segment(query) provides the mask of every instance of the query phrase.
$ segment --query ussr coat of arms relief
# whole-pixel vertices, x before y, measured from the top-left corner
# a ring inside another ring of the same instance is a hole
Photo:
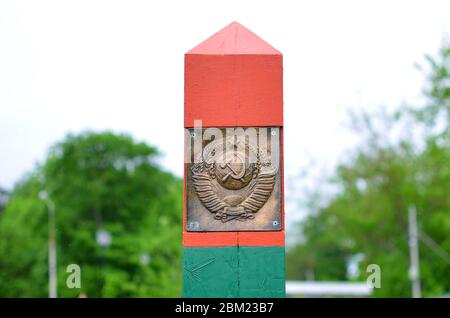
[[[186,186],[187,194],[187,200],[186,204],[187,218],[186,227],[187,231],[268,231],[281,230],[281,204],[280,200],[281,186],[279,152],[280,154],[280,132],[278,127],[265,127],[255,128],[251,127],[253,134],[245,135],[230,134],[227,129],[213,128],[220,133],[212,138],[204,138],[204,133],[207,128],[202,130],[186,129],[187,159],[186,168],[187,182]],[[195,138],[202,138],[198,142],[199,147],[193,147]]]

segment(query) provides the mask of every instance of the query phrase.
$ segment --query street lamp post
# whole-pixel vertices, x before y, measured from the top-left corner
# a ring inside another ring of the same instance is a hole
[[[412,298],[421,298],[420,270],[420,266],[418,238],[418,232],[417,217],[416,206],[409,207],[408,214],[409,236],[410,265],[410,271],[409,273],[412,284]]]
[[[111,245],[112,241],[112,237],[109,231],[108,231],[104,229],[98,229],[96,233],[96,240],[101,249],[99,258],[101,275],[100,288],[99,287],[100,292],[101,292],[104,286],[105,280],[103,272],[102,273],[105,261],[105,257],[104,255],[105,249],[106,249]]]
[[[56,238],[55,231],[56,233],[55,224],[55,207],[52,201],[50,200],[46,191],[41,191],[39,194],[40,199],[47,205],[48,213],[48,260],[49,282],[49,298],[57,298],[57,275],[56,270],[57,266],[56,243]]]

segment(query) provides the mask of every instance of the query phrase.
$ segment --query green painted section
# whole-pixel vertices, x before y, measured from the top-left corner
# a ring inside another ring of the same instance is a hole
[[[185,247],[183,253],[183,297],[210,297],[225,298],[248,297],[285,297],[285,247],[239,247]]]
[[[239,297],[277,297],[285,297],[285,248],[277,246],[275,247],[239,247]]]
[[[183,255],[183,297],[218,297],[222,298],[231,297],[236,297],[238,293],[238,280],[236,279],[238,274],[238,258],[237,247],[222,247],[218,248],[184,248]]]

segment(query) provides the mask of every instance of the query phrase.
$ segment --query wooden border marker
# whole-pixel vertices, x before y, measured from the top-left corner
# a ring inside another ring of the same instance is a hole
[[[201,120],[203,128],[214,127],[279,127],[280,135],[281,208],[281,230],[273,231],[199,232],[188,231],[186,226],[187,212],[186,191],[187,173],[185,168],[184,206],[183,217],[183,297],[285,297],[285,246],[283,164],[283,81],[282,54],[252,32],[235,21],[185,54],[185,84],[184,129],[194,128],[194,121]]]

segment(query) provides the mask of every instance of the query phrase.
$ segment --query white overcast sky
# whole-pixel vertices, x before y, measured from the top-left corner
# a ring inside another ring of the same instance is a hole
[[[87,129],[126,132],[138,139],[157,146],[164,155],[161,160],[163,166],[181,176],[183,167],[183,73],[184,53],[232,21],[237,21],[252,30],[284,54],[285,154],[286,180],[293,179],[300,170],[322,168],[329,173],[345,151],[355,145],[356,139],[343,125],[348,108],[376,109],[381,106],[394,107],[404,102],[417,102],[423,83],[423,77],[412,65],[423,60],[424,53],[436,53],[443,39],[450,30],[450,1],[264,1],[260,0],[192,1],[95,1],[16,1],[0,0],[0,186],[9,188],[38,162],[42,162],[49,146],[71,132],[79,132]],[[287,215],[295,215],[295,207],[287,207]],[[295,195],[287,187],[287,199]]]

